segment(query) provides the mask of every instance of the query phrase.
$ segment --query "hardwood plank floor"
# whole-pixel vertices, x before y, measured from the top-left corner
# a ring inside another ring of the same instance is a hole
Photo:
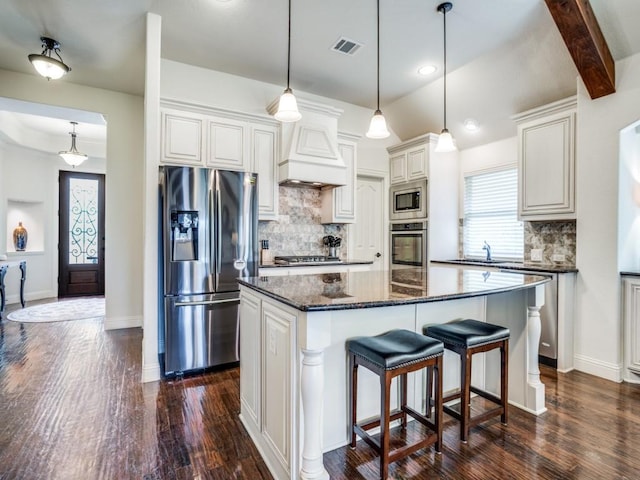
[[[271,479],[269,473],[239,420],[239,369],[234,369],[173,381],[140,384],[142,332],[138,328],[105,332],[99,319],[39,324],[20,324],[6,320],[6,313],[20,306],[9,305],[0,326],[0,479],[135,479],[152,480],[175,479]],[[459,443],[457,424],[446,416],[443,454],[437,456],[430,448],[390,465],[390,479],[640,479],[640,385],[617,384],[578,372],[556,375],[554,370],[543,367],[549,412],[537,417],[511,407],[509,426],[502,426],[497,418],[472,430],[468,444]],[[332,479],[361,479],[378,478],[378,461],[371,449],[360,441],[356,449],[342,448],[325,454],[325,464]],[[405,435],[417,435],[421,427],[411,424]]]

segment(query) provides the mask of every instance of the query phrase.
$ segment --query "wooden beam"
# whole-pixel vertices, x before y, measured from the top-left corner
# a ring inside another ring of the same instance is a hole
[[[592,100],[615,92],[615,64],[607,44],[588,0],[544,0],[561,34]]]

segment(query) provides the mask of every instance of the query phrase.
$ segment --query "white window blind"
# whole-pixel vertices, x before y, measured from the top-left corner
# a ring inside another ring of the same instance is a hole
[[[486,257],[486,251],[482,249],[485,241],[490,245],[492,258],[523,261],[524,240],[523,235],[523,223],[517,219],[517,168],[508,169],[473,175],[465,177],[463,246],[465,257]]]

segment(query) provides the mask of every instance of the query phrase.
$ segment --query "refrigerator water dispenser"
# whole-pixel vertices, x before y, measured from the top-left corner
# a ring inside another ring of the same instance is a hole
[[[173,211],[171,214],[171,241],[172,261],[192,261],[197,260],[198,244],[198,211]]]

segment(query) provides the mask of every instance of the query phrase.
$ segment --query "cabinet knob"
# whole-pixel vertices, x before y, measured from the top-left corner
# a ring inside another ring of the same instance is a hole
[[[375,255],[377,259],[378,258],[381,257],[381,253],[379,252],[378,251]]]

